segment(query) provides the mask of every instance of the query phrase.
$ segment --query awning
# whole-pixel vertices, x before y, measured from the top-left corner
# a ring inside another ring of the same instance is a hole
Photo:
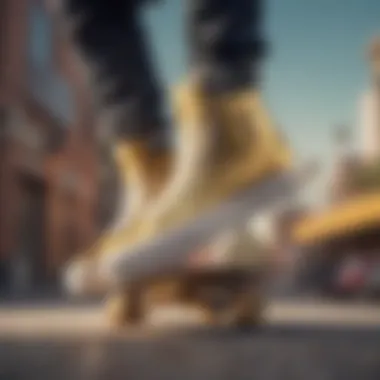
[[[335,205],[321,213],[310,216],[302,220],[296,224],[292,231],[292,240],[298,244],[310,244],[314,242],[328,240],[334,238],[341,237],[347,234],[356,233],[378,225],[380,230],[380,191],[378,192],[354,197],[342,203]]]

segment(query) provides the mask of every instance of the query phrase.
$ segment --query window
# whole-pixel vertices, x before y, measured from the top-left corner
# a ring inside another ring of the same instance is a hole
[[[47,69],[51,66],[52,60],[53,43],[52,38],[52,27],[50,18],[43,6],[37,3],[31,5],[30,12],[30,26],[29,56],[30,64],[41,68],[43,67]]]
[[[7,15],[8,9],[8,3],[5,1],[0,1],[0,80],[3,80],[5,74],[4,73],[5,64],[6,48],[6,44],[8,36],[7,30],[8,24],[8,13]]]
[[[72,121],[74,114],[74,108],[73,99],[70,86],[68,84],[60,74],[54,64],[53,53],[54,55],[54,45],[53,22],[48,12],[41,2],[32,0],[29,13],[29,34],[28,55],[29,77],[29,85],[30,91],[35,100],[45,107],[51,114],[65,125]]]

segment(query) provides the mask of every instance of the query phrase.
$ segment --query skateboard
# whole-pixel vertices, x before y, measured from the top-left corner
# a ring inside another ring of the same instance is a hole
[[[174,229],[165,233],[153,240],[135,247],[129,247],[127,251],[120,251],[106,257],[100,263],[100,270],[107,280],[116,287],[142,280],[146,278],[162,275],[166,272],[181,270],[188,261],[191,253],[199,249],[209,241],[210,237],[226,229],[233,228],[242,223],[246,222],[256,214],[269,209],[275,209],[286,205],[295,195],[302,177],[299,172],[287,172],[266,180],[240,192],[222,204],[200,216],[186,225]]]

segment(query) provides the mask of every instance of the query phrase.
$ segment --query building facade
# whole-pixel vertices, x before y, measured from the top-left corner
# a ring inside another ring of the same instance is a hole
[[[72,254],[91,243],[97,235],[98,167],[91,108],[71,47],[59,33],[50,2],[43,0],[1,0],[0,5],[0,218],[0,278],[2,284],[29,289],[39,285],[50,284],[58,278],[61,267]]]
[[[361,142],[361,150],[363,158],[366,162],[372,162],[372,161],[380,158],[380,38],[374,40],[370,47],[369,56],[371,79],[371,86],[362,97],[360,104],[360,120]]]
[[[362,155],[365,161],[370,162],[380,157],[380,90],[374,87],[367,91],[362,97],[361,102],[360,122],[361,130]]]

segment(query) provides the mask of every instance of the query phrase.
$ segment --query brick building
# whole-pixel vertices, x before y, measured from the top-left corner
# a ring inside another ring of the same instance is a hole
[[[0,200],[0,265],[2,282],[14,283],[20,273],[26,287],[48,283],[56,279],[60,267],[72,253],[91,242],[95,237],[97,230],[96,218],[98,198],[98,171],[91,108],[70,48],[60,34],[53,16],[50,3],[45,0],[1,0],[0,5]]]

